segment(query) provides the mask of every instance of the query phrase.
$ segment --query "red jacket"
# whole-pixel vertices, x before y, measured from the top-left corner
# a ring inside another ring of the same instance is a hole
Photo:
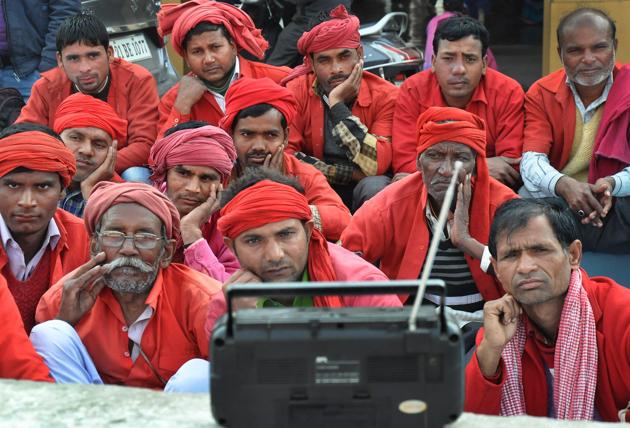
[[[327,240],[332,241],[337,241],[340,237],[343,231],[350,222],[351,218],[351,214],[338,195],[330,186],[324,175],[312,166],[301,162],[292,155],[284,154],[284,166],[286,175],[296,177],[304,189],[309,203],[316,206],[321,218],[323,233]]]
[[[396,97],[398,93],[398,88],[387,81],[369,72],[364,70],[358,97],[352,109],[352,113],[368,128],[368,132],[377,137],[377,175],[382,175],[390,168],[392,155],[391,146],[392,122]],[[302,152],[320,159],[324,159],[324,111],[321,98],[312,88],[316,77],[312,72],[292,80],[286,86],[293,92],[298,102],[298,112],[290,127],[290,131],[288,153]]]
[[[380,262],[380,269],[391,279],[418,279],[430,244],[425,212],[428,194],[420,173],[416,172],[408,177],[390,185],[364,204],[354,215],[341,237],[342,245],[349,250],[360,254],[366,260],[373,263]],[[479,260],[466,256],[466,260],[479,291],[486,301],[499,298],[504,292],[499,282],[492,276],[485,274],[481,269]],[[512,190],[490,177],[489,184],[490,205],[488,209],[490,224],[497,208],[505,201],[516,197]],[[488,237],[472,236],[483,243],[487,243]],[[475,222],[475,212],[471,212],[471,224]]]
[[[597,383],[595,406],[604,421],[618,421],[617,411],[626,408],[630,398],[630,291],[606,277],[590,277],[582,270],[583,286],[587,293],[595,317],[598,352]],[[548,409],[548,390],[546,377],[542,361],[534,341],[528,338],[526,342],[522,362],[522,381],[527,415],[547,417]],[[501,376],[500,383],[495,383],[485,378],[481,373],[475,353],[466,368],[465,399],[465,411],[470,412],[496,415],[500,414],[500,406],[502,387],[505,376]],[[483,335],[483,328],[477,335],[477,345],[481,342]],[[501,372],[505,373],[505,366],[501,359]]]
[[[60,238],[56,246],[51,255],[50,270],[50,286],[55,283],[61,278],[68,273],[87,262],[90,258],[90,239],[82,219],[80,219],[58,207],[53,217],[60,232]],[[8,257],[4,247],[0,244],[0,272],[8,262]]]
[[[157,107],[159,100],[156,83],[151,73],[141,66],[126,61],[116,57],[110,64],[110,85],[107,101],[120,117],[128,120],[127,139],[118,142],[116,172],[120,174],[129,167],[146,165],[150,149],[156,138],[156,125],[158,118]],[[22,110],[17,122],[31,122],[38,123],[53,127],[56,109],[63,100],[71,94],[72,84],[62,69],[57,67],[42,74],[40,79],[33,85],[31,95],[26,106]]]
[[[178,94],[179,87],[179,83],[175,85],[164,94],[159,104],[159,127],[158,137],[161,138],[167,130],[180,123],[195,120],[204,121],[212,125],[217,126],[224,113],[217,103],[213,94],[209,92],[205,92],[201,99],[192,107],[190,114],[182,114],[174,108],[174,104]],[[279,67],[248,60],[239,55],[239,77],[262,78],[267,77],[278,83],[292,71],[287,67]]]
[[[25,331],[21,316],[4,278],[0,275],[0,325],[2,325],[2,332],[0,336],[0,378],[53,382],[48,368],[34,349]]]
[[[532,151],[547,154],[552,166],[558,170],[563,169],[568,162],[573,143],[576,123],[576,108],[573,93],[566,83],[566,74],[563,68],[540,79],[531,86],[525,97],[525,123],[523,152]],[[620,67],[616,65],[612,72],[616,75]]]
[[[487,158],[498,156],[517,158],[521,156],[523,141],[524,111],[523,112],[524,93],[519,83],[511,78],[495,70],[487,69],[465,110],[477,115],[485,121],[487,129],[487,145],[486,154]],[[447,106],[435,75],[430,69],[416,74],[405,81],[401,87],[395,107],[392,145],[393,149],[393,171],[411,173],[416,171],[417,119],[424,111],[433,106]]]

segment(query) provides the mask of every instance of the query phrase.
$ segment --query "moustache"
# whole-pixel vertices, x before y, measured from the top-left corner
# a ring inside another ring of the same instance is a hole
[[[77,162],[79,162],[79,161],[87,164],[91,166],[92,165],[94,165],[94,161],[91,160],[86,158],[81,157],[77,157],[75,156]]]
[[[135,257],[128,257],[124,256],[116,259],[109,263],[102,266],[105,275],[108,275],[116,269],[124,267],[130,267],[135,268],[139,270],[144,273],[148,273],[153,272],[154,268],[152,265],[146,263],[139,259]]]
[[[334,83],[338,81],[343,81],[347,80],[350,75],[348,74],[344,74],[340,75],[337,75],[332,77],[328,79],[328,84],[330,84]]]

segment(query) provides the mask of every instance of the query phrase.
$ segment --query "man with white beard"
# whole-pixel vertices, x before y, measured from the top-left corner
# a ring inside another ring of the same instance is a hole
[[[166,196],[153,187],[139,183],[121,183],[101,182],[95,186],[84,210],[84,221],[91,238],[91,260],[63,278],[42,297],[37,308],[36,320],[41,323],[32,330],[31,341],[50,369],[54,379],[60,383],[118,384],[183,392],[206,392],[209,387],[208,340],[204,327],[209,303],[221,293],[221,284],[208,276],[179,264],[170,264],[178,240],[180,239],[179,212]]]
[[[521,172],[524,184],[521,195],[534,197],[561,196],[582,219],[582,223],[600,226],[611,206],[613,196],[630,196],[630,152],[627,148],[627,131],[630,118],[630,64],[623,67],[614,64],[617,45],[615,22],[600,9],[580,8],[566,15],[557,27],[558,52],[564,68],[536,81],[526,94],[525,106],[526,114]]]

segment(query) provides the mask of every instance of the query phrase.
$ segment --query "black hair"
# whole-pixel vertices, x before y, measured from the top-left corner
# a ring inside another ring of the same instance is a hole
[[[269,180],[292,187],[300,193],[304,195],[305,193],[304,189],[295,178],[287,176],[275,170],[263,167],[250,167],[245,169],[244,173],[237,179],[231,182],[228,188],[222,193],[221,200],[221,207],[223,207],[229,203],[237,194],[263,180]]]
[[[265,114],[272,109],[276,108],[271,105],[266,103],[261,103],[245,108],[237,113],[232,123],[232,130],[234,129],[239,120],[244,118],[251,117],[257,118]],[[285,117],[280,110],[275,109],[280,113],[281,117],[281,125],[283,129],[287,129],[287,122]]]
[[[206,32],[215,31],[220,31],[223,36],[229,41],[227,42],[233,43],[233,39],[232,37],[224,26],[219,24],[215,24],[205,21],[198,24],[189,31],[185,36],[182,42],[182,47],[185,52],[188,44],[193,36],[199,35]]]
[[[433,50],[435,55],[437,55],[440,40],[455,41],[471,36],[480,41],[482,45],[482,57],[485,56],[489,45],[489,32],[478,20],[465,16],[457,16],[446,19],[439,24],[436,30],[433,42]]]
[[[164,136],[165,137],[170,135],[181,130],[194,129],[209,125],[209,123],[202,121],[198,121],[194,121],[182,122],[172,127],[165,131]]]
[[[571,243],[580,238],[580,234],[577,223],[566,202],[560,198],[522,199],[518,198],[510,200],[502,204],[497,210],[491,227],[488,245],[491,254],[496,260],[497,254],[497,243],[499,238],[503,236],[510,236],[517,231],[527,226],[531,219],[543,215],[547,218],[555,236],[561,245],[563,249],[567,249]]]
[[[616,36],[616,24],[606,13],[599,9],[586,7],[582,8],[579,8],[565,15],[559,22],[556,33],[558,46],[560,46],[562,37],[566,28],[572,25],[580,25],[585,23],[594,15],[602,18],[608,23],[610,35],[612,40],[615,40]]]
[[[61,23],[58,29],[56,39],[56,48],[58,53],[62,52],[63,48],[76,43],[80,43],[91,46],[102,46],[107,50],[109,46],[109,36],[105,26],[94,14],[83,12],[78,13],[78,14],[68,18]]]
[[[35,123],[25,122],[15,123],[3,129],[0,133],[0,139],[16,134],[24,132],[36,131],[44,133],[49,135],[61,141],[62,141],[60,135],[55,132],[47,126]]]
[[[464,0],[444,0],[443,3],[443,7],[445,11],[456,12],[464,13],[465,9],[465,4]]]

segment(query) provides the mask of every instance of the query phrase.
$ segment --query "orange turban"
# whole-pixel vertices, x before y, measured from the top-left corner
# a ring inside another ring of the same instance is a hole
[[[143,206],[157,216],[165,227],[166,235],[169,239],[180,240],[180,221],[177,209],[165,195],[153,187],[143,183],[133,182],[115,183],[102,181],[98,183],[93,189],[84,210],[84,222],[89,233],[93,234],[103,214],[116,205],[124,203],[134,203]]]
[[[285,118],[288,126],[290,125],[297,111],[297,102],[292,92],[284,87],[277,84],[269,78],[264,78],[256,79],[244,77],[230,85],[225,97],[226,105],[225,115],[220,121],[219,126],[228,132],[231,132],[234,119],[240,111],[252,106],[260,104],[269,104],[282,113]]]
[[[13,134],[0,140],[0,178],[17,168],[22,167],[35,171],[54,172],[59,173],[64,188],[68,186],[76,171],[76,161],[74,155],[59,139],[40,131],[30,131]]]
[[[245,50],[260,59],[264,59],[264,53],[269,45],[262,35],[261,30],[256,28],[250,16],[241,10],[229,4],[206,0],[191,0],[181,4],[162,4],[157,16],[158,22],[158,31],[161,37],[172,33],[172,45],[180,56],[184,56],[183,41],[188,33],[200,23],[207,22],[217,25],[223,25],[236,44],[238,50]]]
[[[204,166],[216,169],[224,180],[228,178],[237,156],[232,138],[220,128],[210,125],[192,129],[183,129],[173,133],[157,141],[151,148],[148,163],[153,173],[151,178],[158,186],[165,181],[167,170],[177,165],[183,165]]]
[[[269,180],[263,180],[239,192],[221,211],[217,225],[220,232],[229,239],[234,239],[246,231],[272,223],[292,219],[307,221],[312,220],[312,214],[306,197],[290,186]],[[326,281],[335,281],[336,277],[325,238],[319,230],[314,228],[309,242],[307,267],[310,280],[319,282]],[[315,306],[337,307],[341,306],[341,300],[334,296],[313,297]]]
[[[79,93],[75,93],[64,99],[59,105],[55,113],[54,132],[61,133],[64,129],[92,127],[101,129],[106,132],[115,140],[121,142],[126,140],[127,132],[127,121],[119,117],[112,107],[107,103],[92,96]]]
[[[321,23],[302,35],[298,41],[297,47],[300,54],[304,56],[303,64],[295,68],[291,74],[282,80],[282,84],[284,85],[291,80],[303,75],[308,74],[312,69],[311,54],[321,52],[332,49],[339,49],[343,48],[356,49],[360,47],[361,43],[359,31],[360,21],[356,16],[349,14],[344,5],[339,5],[330,12],[330,20]]]

